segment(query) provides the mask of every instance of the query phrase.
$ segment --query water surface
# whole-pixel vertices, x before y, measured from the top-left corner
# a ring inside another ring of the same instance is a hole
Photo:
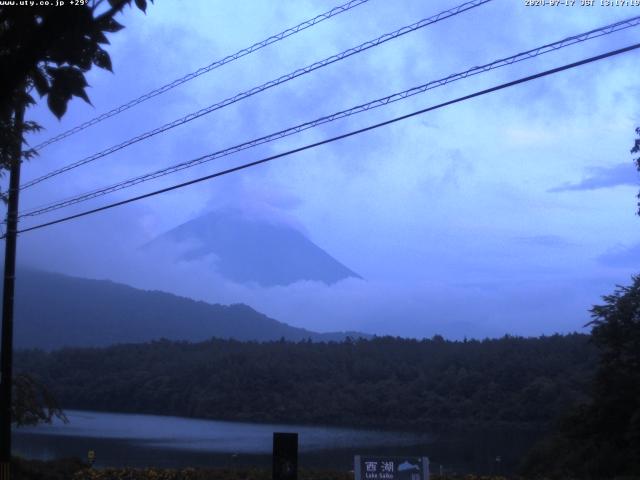
[[[14,429],[14,453],[28,458],[49,459],[71,456],[85,458],[89,449],[96,451],[96,466],[149,466],[172,467],[203,466],[271,466],[272,432],[297,432],[299,436],[300,466],[310,468],[352,469],[353,455],[394,455],[429,456],[437,472],[442,464],[445,471],[494,473],[511,471],[533,440],[531,436],[517,432],[482,432],[461,436],[432,435],[428,433],[409,433],[300,425],[262,424],[192,419],[176,417],[67,410],[66,414],[70,422],[66,425],[57,419],[53,424]]]

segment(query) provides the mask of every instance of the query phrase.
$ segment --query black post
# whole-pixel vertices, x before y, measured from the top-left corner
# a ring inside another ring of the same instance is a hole
[[[273,480],[297,480],[298,460],[298,433],[283,433],[275,432],[273,435]]]
[[[8,196],[7,219],[5,247],[4,280],[2,314],[1,358],[0,373],[0,480],[10,480],[11,444],[11,429],[12,383],[13,323],[16,251],[21,158],[22,154],[22,138],[24,109],[22,105],[16,109],[14,121],[14,130],[16,134],[16,144],[10,168],[10,176]]]

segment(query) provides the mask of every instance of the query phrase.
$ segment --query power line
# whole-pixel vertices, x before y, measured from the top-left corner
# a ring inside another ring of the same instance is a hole
[[[409,33],[454,16],[487,3],[493,0],[472,0],[456,7],[439,13],[433,16],[379,37],[322,60],[270,81],[217,103],[209,106],[135,137],[95,154],[48,173],[24,184],[20,188],[25,189],[43,181],[116,152],[134,144],[201,117],[274,87],[354,55],[362,52]]]
[[[68,137],[129,109],[189,81],[224,65],[232,62],[297,33],[367,2],[370,0],[352,0],[344,4],[336,7],[328,11],[252,45],[236,52],[160,87],[130,101],[96,117],[49,139],[35,146],[33,150],[40,150],[51,144]]]
[[[92,199],[198,165],[294,134],[327,123],[389,104],[468,77],[526,60],[581,42],[609,34],[628,28],[640,25],[640,15],[626,20],[621,21],[576,35],[480,66],[436,80],[384,97],[326,116],[285,129],[271,134],[165,168],[129,179],[109,186],[29,210],[21,214],[20,218],[37,216],[43,214]]]
[[[350,137],[438,109],[530,81],[584,65],[640,48],[640,43],[635,44],[576,62],[544,71],[467,95],[379,123],[294,149],[238,166],[195,179],[107,205],[23,229],[17,232],[22,233],[54,225],[137,201],[222,176],[246,169],[284,157]]]

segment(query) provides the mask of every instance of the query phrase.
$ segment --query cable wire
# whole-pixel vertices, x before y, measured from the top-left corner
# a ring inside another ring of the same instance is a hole
[[[472,0],[456,7],[439,13],[433,16],[361,44],[335,55],[329,57],[258,86],[178,119],[95,154],[56,170],[21,185],[21,189],[25,189],[43,181],[96,160],[123,149],[129,146],[201,117],[274,87],[339,61],[377,46],[406,34],[436,23],[487,3],[493,0]]]
[[[92,199],[148,181],[220,158],[313,128],[317,126],[344,118],[392,103],[462,79],[536,57],[566,47],[628,28],[640,25],[640,15],[577,35],[576,35],[501,59],[435,80],[413,88],[384,97],[304,123],[249,141],[206,155],[142,175],[105,187],[25,211],[19,215],[19,218],[36,216]]]
[[[160,87],[115,108],[77,126],[51,138],[35,146],[33,150],[40,150],[51,144],[57,142],[129,109],[213,70],[232,62],[297,33],[367,2],[370,0],[352,0],[344,4],[336,7],[328,11],[252,45],[236,52]]]
[[[517,85],[584,65],[640,48],[640,42],[626,47],[551,69],[508,82],[423,109],[366,127],[287,151],[258,160],[214,173],[185,182],[96,208],[17,231],[23,233],[65,222],[154,196],[246,169],[278,159],[340,140],[382,127],[435,110]]]

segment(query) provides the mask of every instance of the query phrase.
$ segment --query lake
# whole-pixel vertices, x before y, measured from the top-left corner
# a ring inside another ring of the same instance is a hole
[[[467,435],[432,435],[428,433],[411,433],[299,425],[263,424],[205,420],[176,417],[67,410],[68,425],[56,420],[53,424],[19,428],[13,431],[13,453],[27,458],[46,459],[65,457],[78,457],[86,459],[88,449],[96,452],[96,467],[117,466],[147,466],[170,467],[205,466],[225,467],[238,466],[271,466],[272,432],[298,432],[299,438],[300,467],[319,468],[352,469],[353,455],[397,455],[426,456],[430,458],[433,471],[439,471],[441,465],[446,472],[510,473],[537,436],[529,432],[477,432]]]

